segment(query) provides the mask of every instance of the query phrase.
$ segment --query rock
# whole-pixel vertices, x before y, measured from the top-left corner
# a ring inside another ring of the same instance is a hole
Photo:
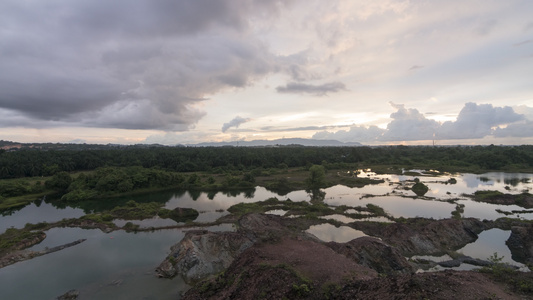
[[[435,255],[444,253],[450,250],[456,250],[471,242],[477,241],[478,234],[486,228],[483,222],[473,218],[461,219],[450,219],[436,220],[420,218],[413,218],[405,221],[405,223],[395,223],[389,224],[370,222],[355,222],[348,225],[362,231],[368,235],[379,237],[386,243],[397,248],[404,256],[423,255]]]
[[[463,263],[464,263],[476,266],[487,267],[494,265],[495,263],[490,261],[479,259],[473,258],[469,256],[461,256],[457,258],[452,260],[437,262],[437,264],[443,267],[449,268],[458,267]],[[518,269],[518,267],[511,265],[507,265],[508,268],[513,269]]]
[[[372,237],[361,237],[346,243],[338,243],[334,242],[326,243],[329,247],[353,260],[359,264],[370,268],[380,273],[386,274],[409,273],[413,273],[416,271],[413,267],[397,249],[388,245],[380,240]]]
[[[292,233],[283,222],[284,219],[280,216],[267,214],[254,214],[247,214],[241,217],[238,222],[242,231],[255,238],[271,240],[269,239],[277,239],[281,237]]]
[[[526,264],[533,264],[533,224],[529,224],[526,226],[515,226],[511,227],[511,234],[509,238],[506,243],[510,250],[512,255],[512,259],[519,262]]]
[[[439,263],[437,264],[443,267],[448,268],[459,267],[461,265],[461,261],[454,259],[455,260],[450,260],[441,262],[437,262]]]
[[[246,249],[253,245],[253,241],[243,234],[232,232],[225,232],[215,233],[204,230],[193,230],[187,232],[185,236],[181,242],[171,248],[171,254],[161,264],[156,270],[160,277],[172,277],[176,275],[182,275],[186,282],[193,282],[207,277],[210,275],[218,273],[226,269],[236,257]]]
[[[46,238],[46,234],[43,232],[36,232],[29,238],[22,240],[16,244],[13,248],[15,249],[13,250],[18,250],[25,249],[40,243]]]
[[[312,239],[300,230],[290,229],[284,222],[294,222],[275,215],[255,214],[247,214],[238,219],[239,228],[238,232],[219,232],[215,233],[204,230],[196,230],[188,231],[182,241],[171,248],[171,254],[160,265],[156,270],[157,276],[166,278],[178,275],[182,275],[186,282],[194,282],[225,270],[239,254],[257,242],[269,243],[278,241],[285,237],[297,237],[302,240]]]
[[[335,251],[322,242],[313,240],[299,240],[289,236],[275,243],[258,243],[243,252],[230,266],[223,274],[214,278],[206,279],[187,292],[183,299],[325,299],[321,292],[339,287],[348,280],[367,280],[378,277],[377,272],[364,266],[359,265],[351,259]]]

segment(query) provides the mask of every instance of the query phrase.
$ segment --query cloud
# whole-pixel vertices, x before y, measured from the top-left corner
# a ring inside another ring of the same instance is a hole
[[[120,0],[108,2],[51,0],[46,3],[36,2],[3,1],[0,5],[1,30],[0,65],[0,107],[29,121],[41,119],[44,126],[52,126],[54,122],[64,122],[73,126],[109,127],[131,129],[183,130],[198,122],[205,114],[200,109],[199,103],[213,94],[232,87],[244,87],[278,69],[277,60],[260,41],[250,34],[249,20],[275,17],[284,4],[267,1],[244,0],[240,1],[133,1]],[[13,125],[0,120],[0,127]]]
[[[328,93],[336,93],[346,89],[344,83],[336,81],[337,82],[332,82],[319,85],[313,85],[293,82],[289,83],[285,86],[279,86],[276,88],[277,92],[282,93],[304,93],[311,94],[317,96],[324,96]]]
[[[496,128],[493,133],[495,137],[533,137],[533,121],[527,121],[514,124],[511,124],[504,128]]]
[[[348,131],[342,130],[335,132],[321,131],[314,134],[312,138],[321,139],[334,139],[345,142],[415,141],[424,140],[473,139],[483,138],[492,135],[496,137],[533,137],[533,120],[527,120],[524,114],[518,114],[510,107],[494,107],[490,104],[466,103],[455,121],[449,121],[442,123],[427,118],[415,108],[407,108],[402,104],[396,104],[391,102],[390,105],[397,110],[389,116],[392,120],[387,124],[386,129],[381,129],[375,126],[352,126]],[[533,109],[525,106],[516,108],[526,113],[533,113]]]
[[[508,106],[502,107],[494,107],[490,104],[486,104],[466,103],[465,105],[458,115],[457,120],[453,122],[449,121],[443,123],[437,134],[438,139],[469,139],[482,138],[492,134],[493,128],[523,120],[524,116],[514,112],[513,108]]]
[[[313,54],[312,53],[311,49],[306,49],[295,53],[284,56],[279,56],[278,59],[279,65],[278,63],[279,68],[291,77],[295,81],[300,82],[310,80],[319,80],[323,78],[323,75],[309,70],[309,66],[313,64],[311,58]]]
[[[424,66],[416,65],[414,65],[410,67],[409,70],[415,70],[424,68]]]
[[[243,118],[239,116],[237,116],[229,122],[228,123],[224,123],[222,127],[222,132],[226,132],[229,128],[233,127],[237,128],[242,124],[250,121],[252,119],[248,118]]]
[[[513,46],[521,46],[531,43],[533,43],[533,39],[530,39],[526,40],[513,44]]]
[[[434,135],[440,126],[438,122],[427,118],[416,109],[410,108],[411,109],[406,109],[403,104],[395,104],[391,102],[390,105],[397,109],[397,111],[391,114],[392,121],[387,125],[387,129],[379,139],[383,141],[399,141],[422,140],[430,140],[434,138]]]
[[[490,34],[494,29],[496,26],[498,22],[496,20],[490,19],[492,20],[487,20],[481,23],[475,30],[478,35],[482,36]]]
[[[352,126],[348,131],[344,130],[340,130],[336,132],[321,131],[316,133],[312,136],[313,139],[330,140],[337,140],[343,142],[376,142],[383,134],[386,131],[376,126]]]

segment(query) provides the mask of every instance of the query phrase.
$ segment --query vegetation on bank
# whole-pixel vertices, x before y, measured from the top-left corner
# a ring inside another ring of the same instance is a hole
[[[521,272],[517,270],[510,265],[503,262],[503,256],[499,256],[495,253],[488,259],[492,264],[484,267],[479,270],[481,272],[489,275],[493,279],[498,282],[504,283],[510,286],[511,290],[519,292],[526,295],[533,295],[533,274],[530,272]],[[529,268],[531,269],[531,265]]]
[[[42,241],[46,236],[43,231],[33,231],[28,228],[16,229],[18,228],[9,228],[2,234],[0,234],[0,255],[11,251],[23,249],[27,247],[31,246]]]
[[[0,180],[3,185],[7,187],[4,194],[0,189],[0,210],[25,205],[45,195],[53,194],[63,203],[81,203],[88,200],[95,200],[128,195],[147,193],[159,190],[169,189],[211,192],[252,189],[256,186],[262,186],[283,195],[293,190],[306,189],[318,190],[320,188],[341,184],[352,187],[380,183],[384,181],[367,178],[361,178],[349,171],[326,170],[322,165],[312,165],[308,168],[284,169],[255,169],[249,172],[245,171],[238,171],[216,174],[201,172],[193,172],[183,173],[151,168],[135,167],[106,167],[87,172],[81,172],[70,174],[66,172],[59,172],[47,178],[43,181],[30,178]]]
[[[367,204],[366,207],[349,207],[344,205],[338,206],[330,206],[321,201],[311,202],[302,201],[294,202],[289,199],[287,200],[281,201],[276,198],[272,198],[262,201],[247,203],[239,203],[232,206],[227,210],[235,216],[241,216],[248,213],[263,213],[274,210],[281,210],[286,211],[285,216],[289,216],[302,217],[310,219],[315,219],[319,217],[336,214],[340,214],[355,219],[361,219],[380,216],[389,217],[383,209],[383,208],[373,204]],[[346,212],[350,209],[353,209],[357,212]],[[331,223],[336,223],[332,219]]]
[[[190,208],[178,208],[171,210],[164,208],[162,203],[151,202],[147,203],[138,203],[134,201],[129,201],[123,206],[117,206],[113,209],[97,213],[88,214],[76,219],[66,219],[53,223],[43,222],[35,224],[27,223],[24,228],[9,228],[2,234],[0,234],[0,254],[29,247],[42,241],[45,237],[44,231],[48,230],[55,227],[68,227],[99,228],[103,230],[113,229],[119,229],[112,221],[116,219],[133,220],[141,220],[158,216],[163,219],[171,219],[179,223],[193,222],[198,216],[199,212]],[[127,230],[137,230],[138,226],[128,222],[123,228]]]
[[[489,190],[479,190],[481,191],[476,191],[472,197],[475,201],[496,204],[511,205],[515,205],[520,206],[526,208],[533,208],[533,195],[526,191],[520,194],[509,194],[503,193],[499,191]]]
[[[398,146],[382,147],[304,147],[295,145],[282,147],[188,147],[138,146],[117,147],[105,146],[92,147],[88,145],[76,147],[56,145],[55,147],[33,148],[9,152],[0,151],[0,210],[24,205],[45,195],[60,194],[62,201],[74,202],[147,192],[169,188],[208,191],[219,191],[252,188],[258,185],[282,194],[299,189],[316,189],[341,184],[351,187],[374,183],[371,179],[357,177],[356,169],[369,168],[378,173],[401,173],[404,168],[423,168],[430,166],[441,171],[458,171],[479,172],[493,170],[518,171],[533,171],[533,146],[491,146],[457,147]],[[339,174],[336,170],[342,170],[343,174]]]

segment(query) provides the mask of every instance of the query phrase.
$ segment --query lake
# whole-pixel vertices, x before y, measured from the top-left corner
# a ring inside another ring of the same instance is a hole
[[[69,248],[0,269],[0,299],[52,299],[72,289],[80,290],[80,299],[178,299],[181,292],[189,288],[180,278],[162,279],[155,277],[154,270],[170,252],[170,248],[184,237],[184,229],[157,230],[149,232],[129,233],[120,230],[105,234],[99,230],[87,230],[76,228],[55,228],[47,231],[47,238],[40,244],[34,246],[31,250],[40,250],[85,238],[85,242]],[[465,196],[479,190],[496,190],[506,193],[519,193],[532,190],[533,174],[508,173],[462,174],[435,176],[379,175],[371,172],[362,172],[359,176],[385,180],[381,184],[352,188],[338,185],[325,189],[324,202],[331,206],[345,205],[353,207],[364,206],[370,203],[382,207],[390,216],[408,218],[417,216],[438,219],[449,218],[456,205],[447,201],[452,200],[465,205],[463,216],[492,220],[503,217],[496,209],[507,211],[524,209],[514,205],[509,206],[478,203]],[[0,233],[11,227],[22,228],[27,223],[52,222],[67,218],[77,218],[87,213],[108,209],[132,199],[141,202],[158,201],[170,209],[178,207],[193,208],[200,212],[196,222],[211,222],[228,213],[226,209],[237,203],[261,201],[273,197],[283,200],[310,201],[310,195],[305,191],[295,191],[282,196],[261,187],[241,192],[226,192],[168,191],[147,195],[106,200],[105,204],[95,201],[77,204],[73,207],[59,206],[51,200],[38,201],[18,210],[3,214],[0,218]],[[505,243],[511,232],[495,229],[481,233],[477,241],[467,245],[461,250],[464,254],[485,259],[494,253],[505,256],[504,261],[524,267],[513,260]],[[311,227],[306,231],[325,241],[345,242],[366,234],[346,226],[335,227],[328,223]],[[404,188],[417,177],[430,188],[423,200]],[[154,219],[131,221],[143,227],[153,227],[177,225],[175,221],[164,219]],[[354,220],[342,215],[325,216],[343,223],[366,220]],[[230,231],[235,229],[228,224],[206,228],[213,231]],[[533,213],[521,213],[508,216],[523,219],[533,220]],[[369,219],[375,221],[392,222],[385,217]],[[283,215],[287,211],[277,210],[268,213]],[[116,225],[122,226],[126,221],[115,220]],[[450,178],[455,178],[456,184],[447,183]]]

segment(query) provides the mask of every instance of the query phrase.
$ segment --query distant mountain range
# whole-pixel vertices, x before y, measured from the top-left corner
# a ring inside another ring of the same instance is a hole
[[[291,145],[308,146],[336,146],[340,147],[345,146],[364,146],[360,143],[356,142],[352,142],[346,143],[335,140],[321,140],[298,138],[282,138],[284,139],[268,140],[238,141],[226,142],[207,142],[196,144],[188,144],[185,146],[202,147],[221,147],[225,146],[244,147],[267,146],[287,146]]]
[[[298,138],[282,138],[284,139],[268,140],[238,141],[226,142],[207,142],[195,144],[178,144],[173,146],[178,147],[265,147],[288,146],[332,147],[363,146],[361,143],[355,142],[344,143],[336,140],[321,140]],[[131,145],[109,144],[87,144],[79,142],[61,143],[22,143],[0,140],[0,150],[7,151],[13,151],[31,148],[46,150],[93,150],[113,148],[134,147],[139,147],[143,148],[150,147],[174,147],[160,144],[141,144]]]

